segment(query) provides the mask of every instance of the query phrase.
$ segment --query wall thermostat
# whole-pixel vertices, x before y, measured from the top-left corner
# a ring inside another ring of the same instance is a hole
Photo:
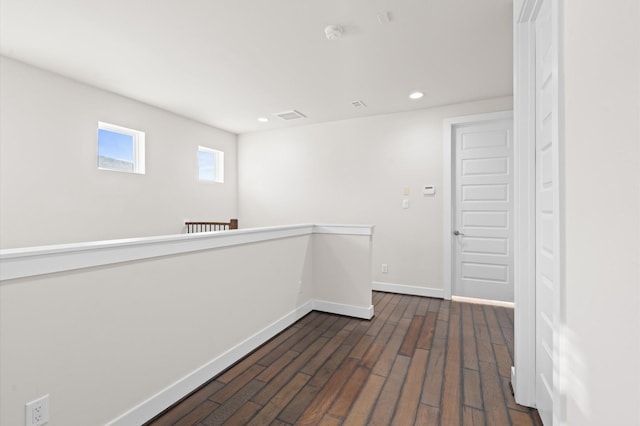
[[[423,194],[426,195],[434,195],[435,193],[435,186],[433,185],[425,185],[423,188]]]

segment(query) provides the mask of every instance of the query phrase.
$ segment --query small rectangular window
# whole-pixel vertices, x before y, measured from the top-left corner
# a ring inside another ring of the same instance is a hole
[[[145,174],[145,163],[144,159],[145,149],[145,133],[141,131],[131,129],[102,122],[98,122],[98,169],[105,170],[121,171],[140,174]]]
[[[200,146],[198,148],[198,156],[199,178],[200,181],[210,181],[220,183],[224,183],[224,152]]]

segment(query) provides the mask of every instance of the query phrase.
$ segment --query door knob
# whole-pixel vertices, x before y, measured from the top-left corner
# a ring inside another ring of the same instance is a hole
[[[453,233],[454,235],[459,236],[463,236],[466,235],[462,233],[457,230],[456,229]]]

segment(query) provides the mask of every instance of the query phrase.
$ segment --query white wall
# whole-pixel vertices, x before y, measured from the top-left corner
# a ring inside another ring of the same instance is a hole
[[[97,89],[4,57],[0,61],[0,218],[0,243],[3,248],[177,233],[181,232],[184,220],[227,220],[237,215],[236,136],[130,99]],[[103,121],[146,132],[146,175],[97,170],[97,121]],[[197,151],[198,144],[225,151],[225,184],[198,182]]]
[[[363,288],[371,289],[371,251],[372,237],[366,238],[359,235],[345,235],[315,234],[313,241],[313,295],[316,300],[338,303],[361,307],[371,307],[371,292],[362,292]],[[353,267],[356,265],[362,265],[362,267]],[[347,310],[344,314],[350,314]]]
[[[620,0],[612,2],[591,1],[581,2],[564,1],[564,75],[566,214],[566,280],[567,362],[562,367],[567,370],[567,424],[584,426],[640,424],[640,249],[640,3],[636,0]]]
[[[442,150],[443,118],[512,109],[512,97],[484,101],[402,113],[240,135],[238,145],[239,167],[239,214],[245,226],[259,226],[305,222],[352,223],[370,223],[376,225],[373,252],[374,281],[436,289],[432,295],[442,295]],[[423,196],[421,190],[423,184],[436,184],[436,196]],[[410,209],[401,208],[404,186],[410,187]],[[380,272],[382,263],[388,263],[389,272],[385,275]]]

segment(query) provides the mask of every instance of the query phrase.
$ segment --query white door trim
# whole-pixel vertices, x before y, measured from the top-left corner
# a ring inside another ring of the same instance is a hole
[[[535,203],[535,40],[534,21],[540,6],[539,0],[524,0],[519,11],[514,11],[515,22],[514,27],[514,137],[515,189],[514,200],[516,205],[515,228],[514,291],[514,363],[511,380],[516,400],[519,404],[534,407],[536,403],[535,385],[536,381],[536,335],[535,242]]]
[[[497,112],[456,117],[445,119],[443,125],[443,282],[444,298],[450,301],[452,294],[453,260],[453,241],[452,237],[453,227],[453,208],[452,210],[455,188],[451,185],[455,180],[453,174],[454,170],[453,165],[454,160],[453,155],[455,143],[455,129],[460,126],[482,122],[495,121],[513,118],[513,111],[502,111]]]
[[[536,239],[535,220],[535,115],[536,108],[535,37],[534,27],[542,0],[521,0],[515,3],[521,6],[514,9],[514,137],[516,205],[515,274],[515,313],[514,366],[512,370],[512,384],[517,402],[523,405],[535,406],[536,390],[536,322],[535,243]],[[554,165],[553,180],[558,183],[555,205],[558,209],[556,221],[554,247],[557,251],[559,262],[555,279],[557,284],[554,296],[554,341],[553,360],[554,366],[553,425],[562,425],[566,423],[566,397],[563,393],[561,384],[564,373],[565,348],[562,339],[566,315],[565,311],[564,198],[563,102],[564,84],[562,77],[562,48],[561,33],[563,0],[550,0],[552,9],[552,41],[555,52],[553,70],[555,90],[553,100],[554,108],[558,116],[553,126],[553,138],[557,147],[557,160]]]

